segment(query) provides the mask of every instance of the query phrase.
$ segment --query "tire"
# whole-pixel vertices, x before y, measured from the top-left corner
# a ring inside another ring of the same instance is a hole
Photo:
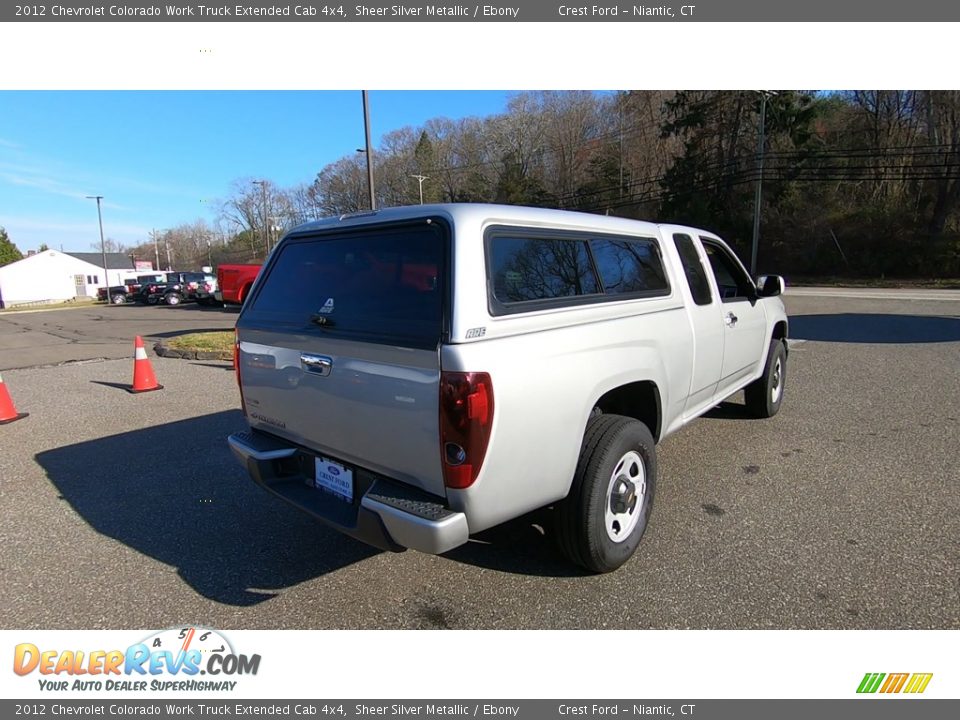
[[[123,294],[117,293],[111,296],[111,302],[118,305],[126,303],[126,296]]]
[[[657,471],[655,444],[648,427],[637,420],[617,415],[601,415],[590,418],[585,432],[577,467],[569,495],[557,507],[556,532],[561,551],[574,563],[592,572],[603,573],[612,571],[624,564],[635,552],[645,531],[652,507]]]
[[[762,376],[745,388],[745,400],[748,411],[755,417],[763,419],[773,417],[779,410],[783,400],[786,377],[786,364],[787,356],[784,344],[780,339],[775,339],[771,342]]]
[[[182,300],[178,293],[172,293],[165,296],[164,300],[166,304],[174,306],[180,304]]]

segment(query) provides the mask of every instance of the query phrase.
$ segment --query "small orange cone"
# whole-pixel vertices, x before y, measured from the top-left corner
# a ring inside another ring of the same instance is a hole
[[[136,336],[135,342],[134,371],[133,385],[128,392],[135,393],[144,392],[163,389],[163,386],[158,384],[150,362],[146,353],[141,336]]]
[[[3,381],[0,375],[0,425],[11,423],[28,416],[28,413],[17,413],[15,407]]]

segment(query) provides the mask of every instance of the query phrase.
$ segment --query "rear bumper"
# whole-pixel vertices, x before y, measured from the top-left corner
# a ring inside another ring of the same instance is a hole
[[[400,551],[408,548],[431,554],[439,554],[466,543],[470,534],[465,514],[452,511],[442,505],[439,498],[359,468],[355,472],[354,502],[350,503],[314,488],[309,472],[315,456],[299,447],[259,432],[249,431],[228,436],[228,442],[232,451],[257,484],[344,534],[383,550]]]

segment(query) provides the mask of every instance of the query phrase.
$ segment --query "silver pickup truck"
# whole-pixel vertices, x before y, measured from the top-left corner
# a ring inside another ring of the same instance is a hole
[[[631,558],[647,526],[657,476],[656,443],[742,388],[749,411],[761,418],[776,414],[784,396],[788,323],[782,302],[783,278],[767,275],[754,282],[725,243],[705,230],[570,212],[476,203],[398,208],[308,223],[289,232],[272,252],[237,321],[236,370],[249,431],[230,436],[231,449],[258,484],[342,532],[383,549],[442,553],[467,542],[470,535],[544,506],[553,506],[559,548],[575,563],[595,573],[613,570]]]

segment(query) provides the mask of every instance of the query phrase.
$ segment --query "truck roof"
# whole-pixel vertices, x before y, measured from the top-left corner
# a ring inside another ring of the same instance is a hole
[[[565,227],[572,229],[600,229],[612,232],[645,233],[657,234],[658,223],[575,211],[508,205],[473,203],[452,203],[448,204],[417,205],[387,208],[326,218],[304,224],[292,229],[290,235],[339,227],[350,227],[430,216],[444,216],[457,225],[463,223],[469,225],[505,223],[534,226]]]

